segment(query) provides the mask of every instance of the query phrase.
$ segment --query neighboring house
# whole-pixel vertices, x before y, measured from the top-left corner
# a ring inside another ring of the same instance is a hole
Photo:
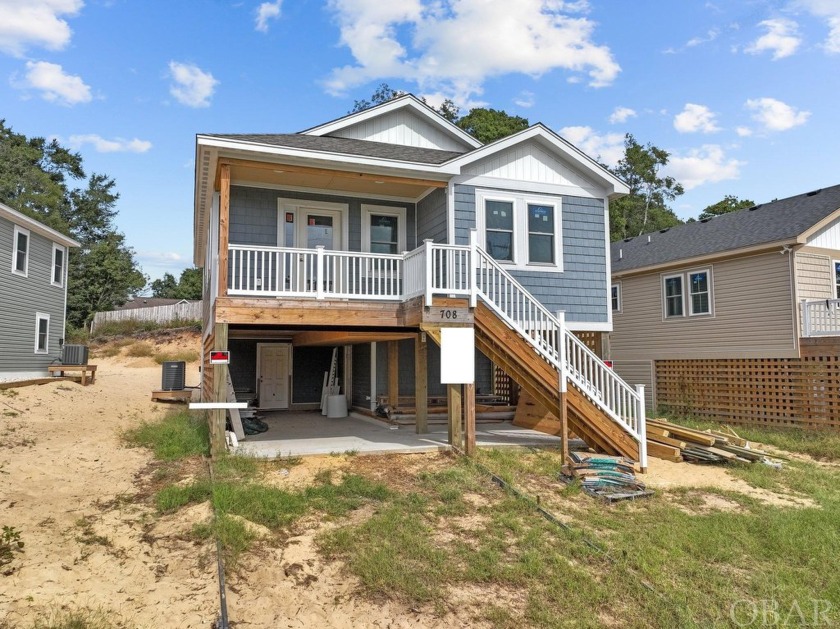
[[[77,242],[0,202],[0,380],[17,380],[47,376],[47,367],[60,357],[65,335],[68,248],[80,246]]]
[[[205,269],[204,398],[213,399],[222,395],[207,359],[210,349],[230,348],[233,389],[267,409],[311,409],[320,406],[324,373],[330,370],[334,347],[342,389],[355,409],[372,413],[380,396],[416,398],[419,431],[424,431],[427,396],[446,396],[449,390],[440,381],[440,326],[464,326],[475,329],[475,390],[479,395],[494,393],[494,373],[501,367],[555,415],[567,407],[573,431],[605,449],[639,458],[639,400],[635,390],[620,382],[570,331],[594,337],[612,329],[609,303],[608,202],[629,192],[625,183],[541,124],[485,146],[409,94],[367,110],[294,134],[198,135],[196,144],[194,260]],[[558,372],[562,367],[573,385],[561,403]],[[561,310],[565,316],[566,328],[553,316]]]
[[[610,337],[610,355],[620,376],[647,385],[649,406],[735,422],[768,423],[799,423],[840,426],[840,186],[834,186],[712,218],[612,243],[612,302],[614,330]]]
[[[181,304],[196,303],[186,299],[168,298],[146,297],[139,296],[130,298],[123,304],[115,307],[113,311],[122,311],[156,307],[165,306],[171,306]]]

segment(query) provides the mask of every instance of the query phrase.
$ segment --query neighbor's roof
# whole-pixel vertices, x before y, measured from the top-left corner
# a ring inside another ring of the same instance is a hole
[[[202,134],[209,137],[245,142],[262,145],[277,146],[336,154],[340,154],[434,165],[440,165],[463,154],[457,152],[356,139],[296,134]]]
[[[118,311],[127,310],[131,310],[143,308],[172,305],[182,303],[197,303],[192,301],[184,299],[168,298],[142,297],[137,297],[126,302],[122,305],[116,307],[113,309]]]
[[[663,265],[675,262],[774,243],[793,242],[840,209],[840,185],[826,188],[715,217],[707,221],[699,221],[611,243],[612,274]]]

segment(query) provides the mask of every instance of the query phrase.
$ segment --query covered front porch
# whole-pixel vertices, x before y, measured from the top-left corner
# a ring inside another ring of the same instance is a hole
[[[416,434],[414,426],[393,424],[353,413],[344,418],[327,418],[318,411],[298,412],[280,412],[267,413],[262,419],[269,425],[269,431],[258,435],[249,436],[237,446],[236,453],[265,458],[349,453],[368,454],[416,453],[451,449],[446,424],[431,424],[425,434]],[[561,438],[515,426],[509,421],[478,421],[476,428],[476,446],[484,447],[561,447]]]

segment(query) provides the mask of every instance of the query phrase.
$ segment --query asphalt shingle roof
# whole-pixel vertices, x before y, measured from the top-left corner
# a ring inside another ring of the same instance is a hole
[[[298,134],[208,134],[209,137],[237,140],[261,144],[341,154],[426,164],[438,165],[460,156],[462,152],[446,151],[435,149],[407,146],[364,140],[326,136],[314,136]]]
[[[707,255],[735,250],[795,238],[840,208],[840,185],[831,187],[759,205],[752,208],[718,216],[706,222],[697,222],[676,226],[662,232],[654,232],[611,244],[612,273],[617,273]]]

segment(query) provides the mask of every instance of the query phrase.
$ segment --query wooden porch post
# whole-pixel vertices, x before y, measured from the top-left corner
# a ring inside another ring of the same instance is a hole
[[[458,448],[463,448],[462,417],[462,405],[461,384],[447,384],[447,391],[448,423],[448,432],[449,444]]]
[[[219,250],[219,277],[218,296],[222,297],[227,294],[228,278],[229,221],[230,209],[230,186],[231,180],[229,164],[223,163],[220,167],[220,175]]]
[[[420,332],[415,338],[415,398],[416,420],[416,434],[424,434],[428,432],[428,377],[427,344],[425,332]]]
[[[389,404],[393,410],[399,407],[399,346],[398,341],[389,341],[387,345],[388,349],[388,392]]]
[[[226,409],[212,409],[210,413],[210,424],[211,454],[217,456],[225,451],[225,435]],[[214,364],[213,369],[213,402],[227,402],[227,387],[228,365],[224,364]],[[215,323],[215,337],[214,350],[226,350],[228,346],[228,323]]]
[[[465,398],[464,403],[465,437],[465,453],[469,456],[475,455],[476,441],[476,428],[475,405],[475,383],[464,384],[464,394]]]

